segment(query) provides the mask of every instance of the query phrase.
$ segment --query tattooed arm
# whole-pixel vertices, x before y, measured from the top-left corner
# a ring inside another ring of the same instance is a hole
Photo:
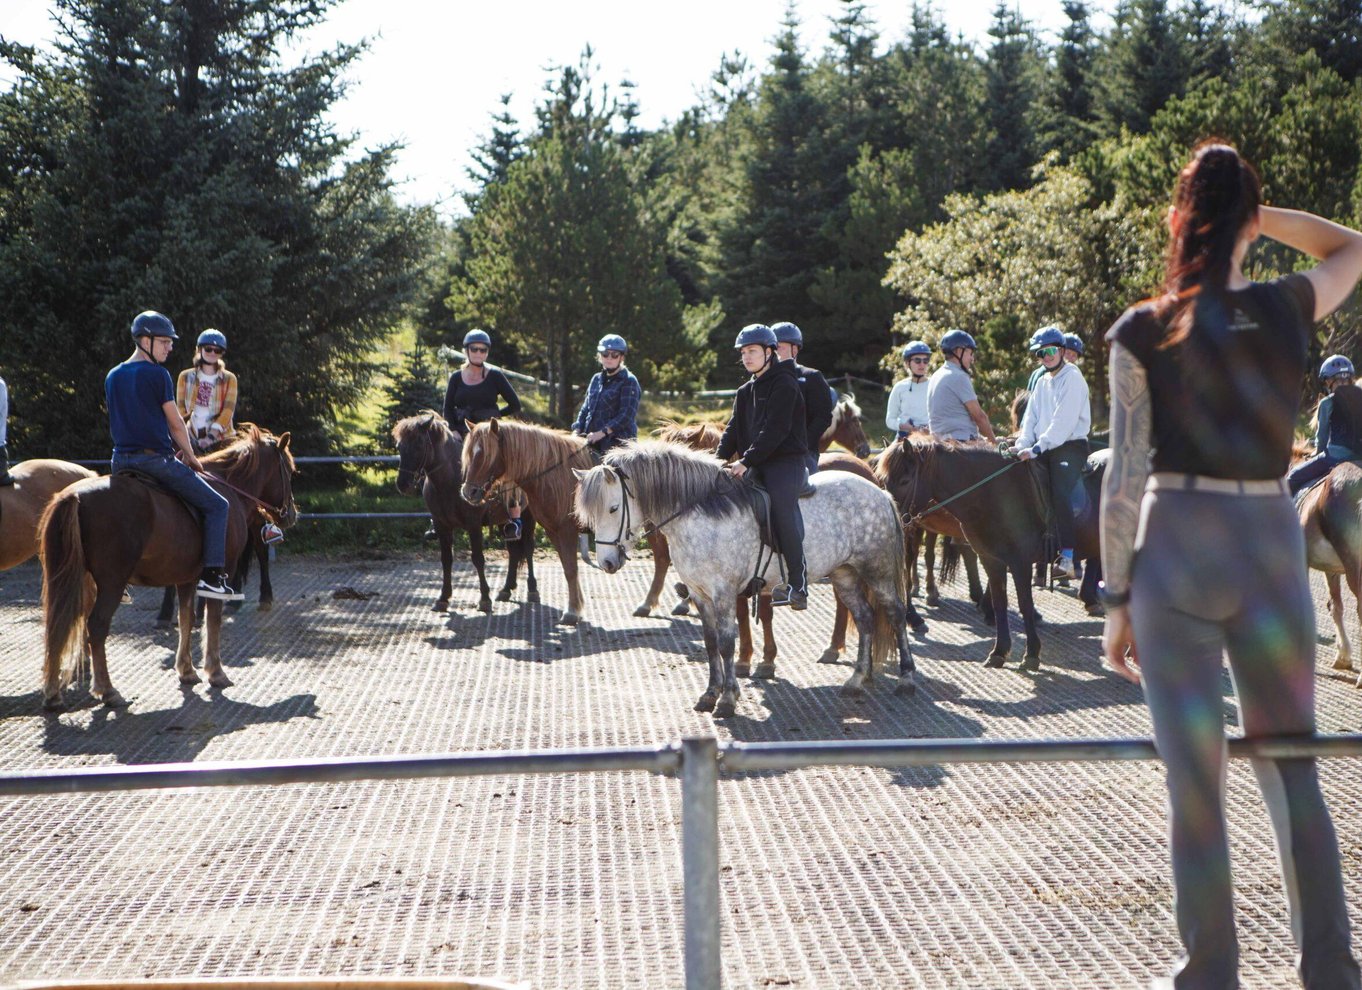
[[[1113,342],[1110,356],[1111,410],[1111,454],[1103,484],[1100,519],[1103,578],[1109,593],[1118,595],[1129,591],[1134,545],[1144,491],[1149,472],[1152,443],[1152,419],[1151,402],[1144,368],[1124,346]],[[1138,664],[1127,606],[1109,607],[1103,645],[1108,660],[1118,673],[1132,681],[1139,681]]]

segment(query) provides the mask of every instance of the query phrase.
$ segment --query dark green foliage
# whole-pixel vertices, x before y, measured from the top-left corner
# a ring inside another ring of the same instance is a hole
[[[327,128],[321,116],[340,93],[340,76],[362,49],[346,45],[287,70],[277,56],[286,39],[321,19],[331,3],[320,0],[192,0],[172,5],[150,0],[59,0],[58,9],[69,39],[50,60],[9,48],[4,53],[23,75],[19,86],[0,96],[0,319],[0,359],[15,394],[27,450],[72,455],[96,453],[107,444],[102,387],[105,371],[132,351],[127,328],[134,314],[150,307],[170,314],[186,341],[170,361],[172,373],[186,365],[194,336],[206,325],[224,330],[242,387],[238,417],[294,433],[300,450],[323,450],[337,409],[357,399],[370,376],[369,351],[386,333],[419,284],[433,222],[427,212],[397,207],[388,190],[392,147],[347,159],[351,141]]]
[[[988,33],[992,40],[986,62],[986,90],[989,133],[980,180],[984,190],[1020,188],[1030,185],[1030,171],[1037,157],[1033,120],[1036,110],[1034,104],[1039,90],[1041,63],[1036,39],[1027,24],[1005,0],[998,1]]]
[[[383,388],[384,399],[382,419],[374,435],[374,447],[380,451],[391,448],[391,431],[398,421],[426,410],[440,412],[443,400],[443,383],[437,380],[438,376],[432,364],[430,352],[418,341],[413,349],[404,353],[401,366],[394,372],[391,380]]]

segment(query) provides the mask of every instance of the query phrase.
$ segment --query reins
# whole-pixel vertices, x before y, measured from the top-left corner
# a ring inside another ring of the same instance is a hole
[[[281,506],[275,506],[246,491],[223,478],[205,470],[200,475],[233,491],[263,509],[272,517],[271,521],[277,524],[282,523],[288,513],[288,503]],[[280,463],[281,476],[287,482],[287,464],[281,454]],[[290,492],[290,502],[292,497]]]
[[[909,525],[920,524],[924,517],[943,508],[952,502],[975,490],[1009,470],[1022,462],[1018,460],[1010,460],[1007,464],[978,481],[930,507],[915,514],[907,520]]]

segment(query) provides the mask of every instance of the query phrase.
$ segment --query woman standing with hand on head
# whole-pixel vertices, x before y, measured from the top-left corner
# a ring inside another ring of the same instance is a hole
[[[1128,310],[1111,330],[1112,453],[1104,484],[1101,514],[1106,657],[1120,675],[1142,683],[1167,776],[1169,828],[1178,927],[1187,953],[1164,987],[1238,988],[1238,958],[1224,801],[1226,760],[1221,683],[1222,652],[1228,655],[1245,737],[1310,737],[1314,732],[1314,622],[1302,533],[1284,483],[1313,325],[1340,305],[1362,275],[1362,234],[1306,213],[1260,206],[1258,176],[1232,147],[1202,145],[1180,175],[1168,221],[1170,234],[1164,294]],[[1311,758],[1253,760],[1275,834],[1305,986],[1358,990],[1337,842]],[[1314,269],[1259,284],[1243,276],[1242,263],[1247,248],[1260,234],[1321,260]]]

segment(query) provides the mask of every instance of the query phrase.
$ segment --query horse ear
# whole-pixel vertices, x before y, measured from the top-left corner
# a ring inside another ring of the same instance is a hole
[[[287,431],[277,438],[278,446],[281,451],[287,449],[291,438],[291,432]]]
[[[489,430],[494,434],[499,434],[499,425],[497,417],[490,418],[490,423]]]
[[[579,484],[585,480],[587,472],[573,467],[572,472],[574,476]]]
[[[466,419],[465,418],[464,423],[467,433],[471,433],[477,425],[470,420]]]

